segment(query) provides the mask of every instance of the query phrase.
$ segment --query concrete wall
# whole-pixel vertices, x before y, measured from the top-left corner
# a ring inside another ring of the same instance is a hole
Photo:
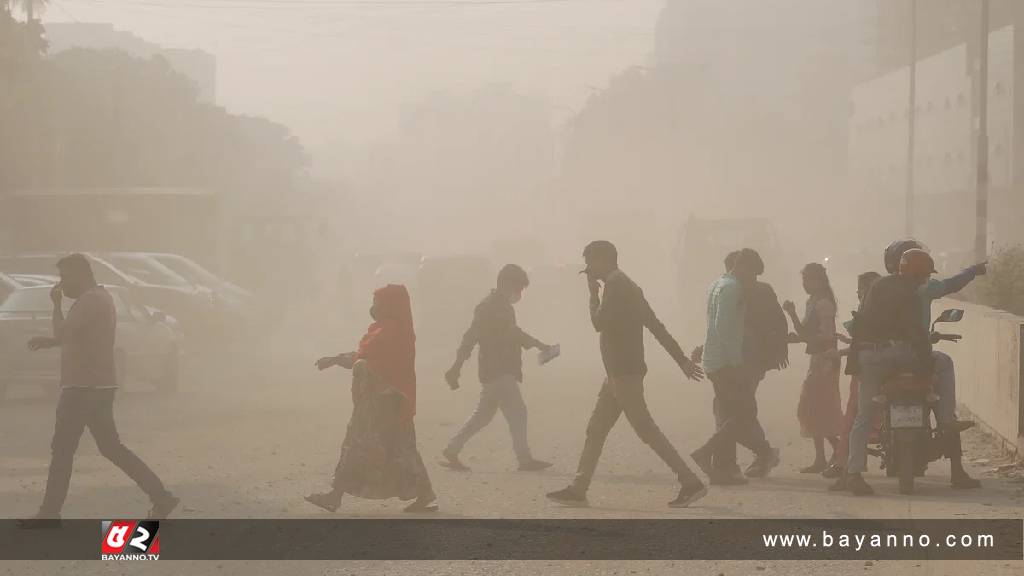
[[[957,372],[958,401],[984,428],[1000,437],[1008,449],[1019,452],[1024,451],[1024,432],[1022,418],[1024,407],[1022,403],[1022,353],[1021,342],[1024,318],[982,306],[953,300],[942,300],[934,304],[933,316],[947,308],[960,308],[966,311],[961,323],[940,325],[939,331],[963,334],[963,340],[957,344],[941,343],[936,348],[949,354],[954,360]]]

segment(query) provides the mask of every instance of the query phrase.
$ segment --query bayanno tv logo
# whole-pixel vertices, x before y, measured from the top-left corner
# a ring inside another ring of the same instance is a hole
[[[158,560],[160,554],[159,521],[137,521],[116,520],[102,522],[101,560],[135,561],[144,560]]]

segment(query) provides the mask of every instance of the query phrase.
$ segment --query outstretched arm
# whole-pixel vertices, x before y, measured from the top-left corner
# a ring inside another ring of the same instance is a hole
[[[643,325],[651,332],[662,347],[666,350],[688,378],[695,380],[701,380],[704,376],[702,369],[693,362],[686,354],[675,339],[656,315],[643,293],[638,291],[639,309],[642,315]]]
[[[544,343],[523,330],[517,327],[521,347],[528,350],[534,348],[543,350],[549,346]]]
[[[936,279],[930,280],[923,288],[926,295],[932,299],[938,299],[960,291],[973,281],[979,275],[984,275],[987,270],[987,265],[984,263],[967,268],[954,276],[940,280]]]

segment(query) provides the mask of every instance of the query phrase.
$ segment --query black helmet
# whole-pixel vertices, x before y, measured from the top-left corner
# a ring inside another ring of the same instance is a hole
[[[919,249],[928,252],[928,248],[922,243],[913,239],[903,239],[892,242],[885,250],[884,255],[884,262],[887,273],[894,274],[898,273],[901,259],[904,252],[911,249]]]

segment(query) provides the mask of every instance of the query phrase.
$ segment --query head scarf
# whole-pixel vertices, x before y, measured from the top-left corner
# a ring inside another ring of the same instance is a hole
[[[376,318],[360,341],[356,359],[366,361],[371,372],[403,397],[402,417],[404,422],[411,422],[416,410],[415,338],[409,293],[404,285],[390,284],[374,291],[374,314]]]

